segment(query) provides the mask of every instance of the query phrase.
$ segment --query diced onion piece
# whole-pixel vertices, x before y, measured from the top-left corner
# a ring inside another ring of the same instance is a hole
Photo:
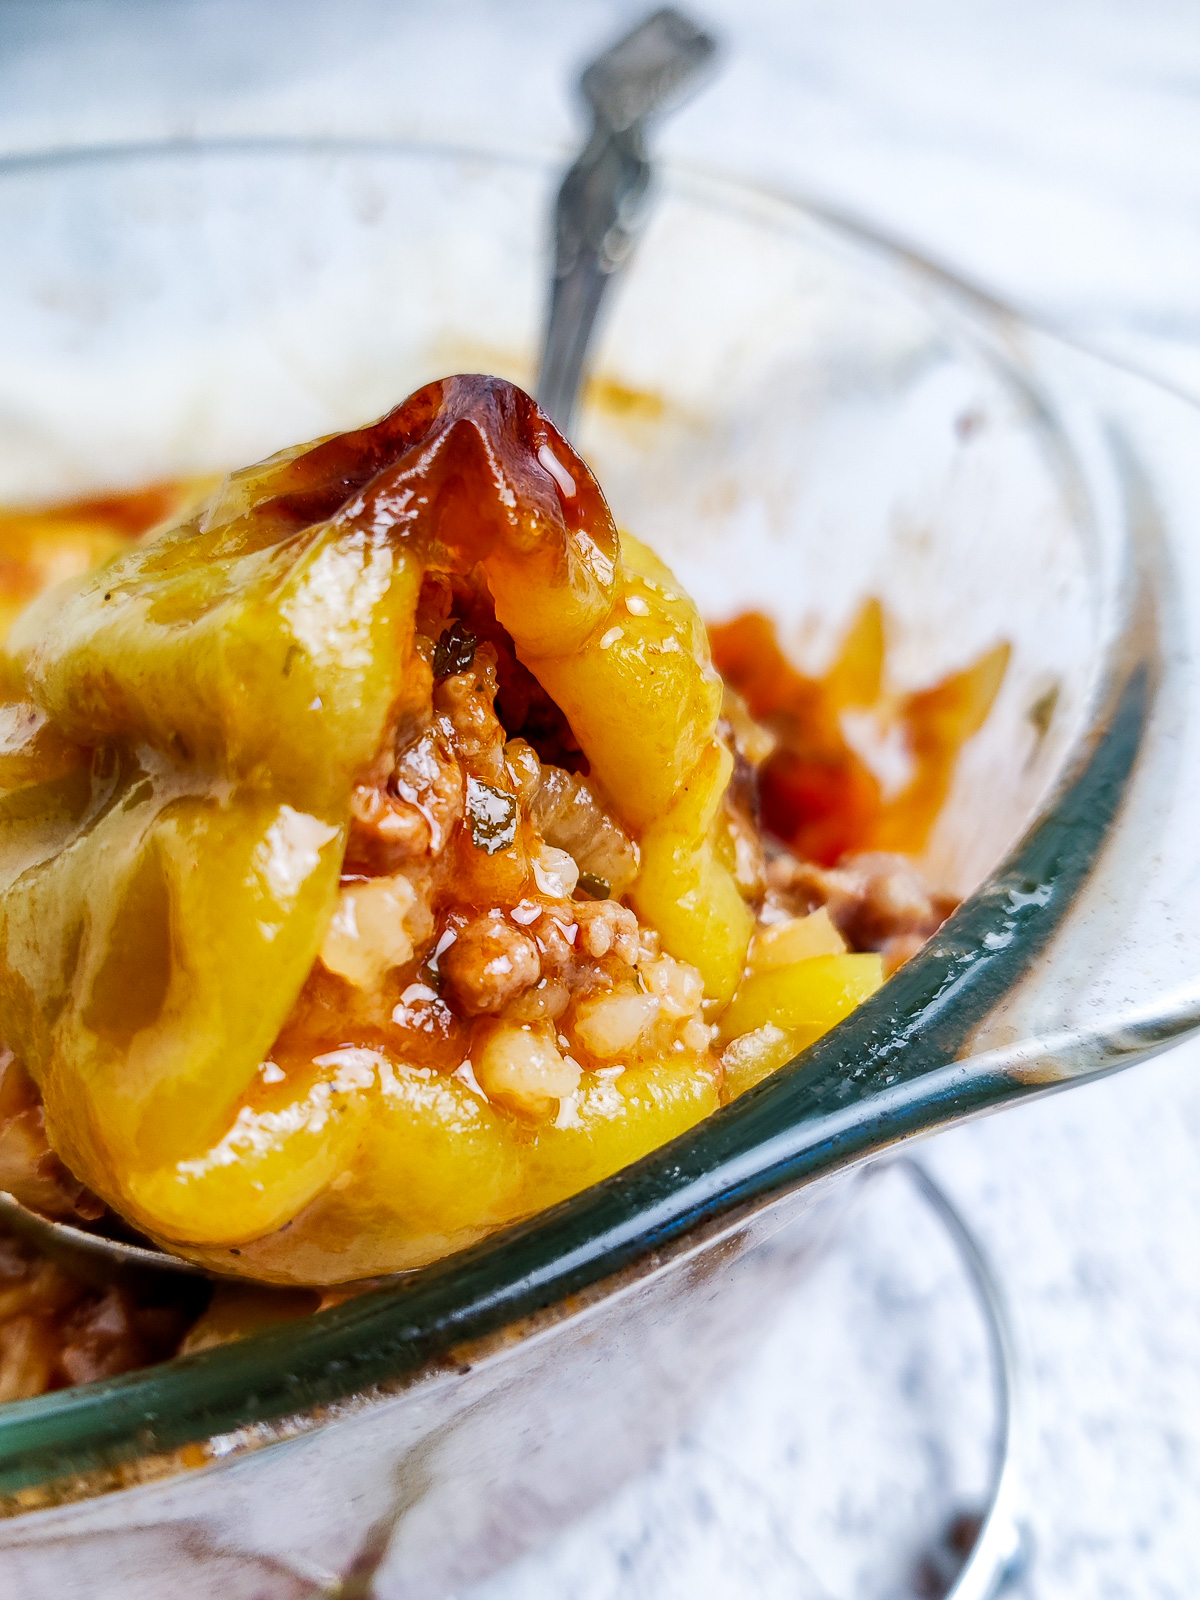
[[[416,898],[412,884],[402,875],[346,886],[340,891],[338,905],[322,945],[321,960],[325,967],[361,989],[374,988],[386,972],[412,961],[414,949],[404,921]]]
[[[536,829],[548,844],[569,852],[587,877],[604,882],[604,896],[622,894],[638,873],[639,849],[623,827],[607,812],[588,779],[549,764],[541,769],[536,783],[527,796],[530,817]],[[524,753],[513,749],[524,742],[513,740],[505,750],[515,750],[509,764],[524,779]]]
[[[539,1119],[547,1118],[557,1111],[559,1101],[575,1091],[581,1078],[581,1068],[559,1052],[552,1029],[544,1026],[501,1022],[488,1029],[472,1056],[475,1078],[487,1096],[516,1112]]]
[[[569,851],[543,844],[536,854],[531,857],[531,864],[535,881],[540,892],[553,898],[570,899],[574,892],[579,879],[579,868]]]
[[[640,962],[639,970],[650,991],[660,1002],[664,1014],[673,1019],[691,1016],[700,1010],[704,996],[703,980],[698,970],[686,962],[680,962],[667,954],[656,959]]]
[[[610,1060],[630,1049],[655,1020],[659,1010],[659,1001],[654,995],[641,993],[635,990],[618,990],[581,1001],[576,1010],[573,1028],[577,1037],[589,1054],[603,1060]]]

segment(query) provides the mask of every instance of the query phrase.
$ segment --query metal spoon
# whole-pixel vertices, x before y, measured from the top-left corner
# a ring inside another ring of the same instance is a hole
[[[644,215],[650,168],[644,146],[648,119],[681,103],[699,85],[716,52],[715,40],[673,8],[660,9],[596,59],[581,73],[580,88],[593,113],[593,132],[559,188],[555,219],[556,253],[538,393],[539,402],[565,433],[570,426],[599,309],[608,283],[628,257]],[[203,1268],[146,1242],[138,1243],[43,1217],[0,1190],[0,1219],[82,1277],[110,1281],[151,1270],[206,1276]]]
[[[162,1250],[148,1241],[144,1243],[131,1242],[99,1231],[95,1232],[43,1216],[27,1207],[9,1193],[0,1190],[0,1219],[15,1232],[35,1245],[45,1254],[85,1281],[108,1284],[133,1280],[150,1272],[165,1270],[176,1273],[205,1276],[204,1270],[196,1264]]]
[[[673,8],[658,10],[583,70],[578,86],[593,115],[592,133],[559,188],[555,217],[555,261],[537,394],[538,402],[563,432],[569,434],[597,315],[610,280],[627,260],[644,217],[651,170],[644,145],[650,118],[680,104],[697,88],[713,64],[717,45],[712,37]]]

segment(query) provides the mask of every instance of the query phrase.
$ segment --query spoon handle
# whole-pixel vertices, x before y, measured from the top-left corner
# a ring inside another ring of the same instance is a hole
[[[698,85],[717,49],[713,38],[671,7],[658,10],[583,70],[579,87],[591,110],[594,124],[588,141],[560,185],[555,212],[555,259],[537,397],[539,403],[565,434],[570,431],[592,333],[608,282],[628,257],[645,212],[645,199],[651,171],[645,148],[645,128],[649,118],[681,103]]]

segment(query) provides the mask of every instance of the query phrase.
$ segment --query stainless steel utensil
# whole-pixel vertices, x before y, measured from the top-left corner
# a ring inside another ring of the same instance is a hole
[[[597,315],[611,279],[628,258],[643,220],[651,170],[646,151],[646,131],[650,119],[682,103],[699,85],[713,65],[717,46],[712,37],[673,8],[662,8],[586,67],[578,85],[593,114],[593,131],[559,188],[555,216],[555,258],[537,399],[562,431],[569,435]]]
[[[149,1242],[141,1243],[124,1240],[102,1231],[92,1231],[43,1216],[27,1207],[9,1193],[0,1190],[0,1220],[86,1281],[116,1282],[130,1275],[163,1270],[197,1276],[206,1276],[202,1268],[191,1262],[162,1250]]]

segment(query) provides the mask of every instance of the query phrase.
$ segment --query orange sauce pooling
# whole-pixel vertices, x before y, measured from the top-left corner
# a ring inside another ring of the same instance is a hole
[[[846,853],[873,850],[919,853],[946,798],[961,748],[982,727],[1003,680],[1011,648],[1001,641],[965,667],[923,690],[891,695],[885,689],[885,624],[880,602],[867,600],[845,635],[832,666],[821,678],[802,674],[781,651],[773,622],[756,612],[710,628],[714,661],[723,677],[744,699],[752,716],[772,730],[779,743],[759,773],[764,826],[802,858],[831,867]],[[869,713],[879,734],[900,734],[908,758],[909,775],[898,791],[889,796],[876,773],[847,737],[847,713]]]
[[[143,488],[40,507],[0,510],[0,640],[26,604],[48,587],[89,570],[132,541],[186,510],[217,485],[218,477],[159,483]]]

